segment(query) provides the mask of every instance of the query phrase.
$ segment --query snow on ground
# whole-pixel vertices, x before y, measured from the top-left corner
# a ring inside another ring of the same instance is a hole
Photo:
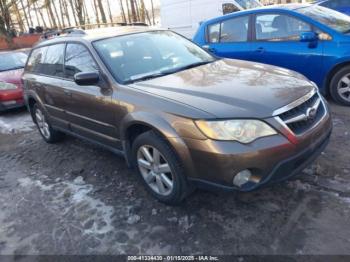
[[[14,112],[5,113],[1,115],[0,116],[0,133],[5,134],[13,134],[31,131],[34,127],[34,124],[30,116],[27,111],[23,111],[19,112],[18,111],[14,111]]]

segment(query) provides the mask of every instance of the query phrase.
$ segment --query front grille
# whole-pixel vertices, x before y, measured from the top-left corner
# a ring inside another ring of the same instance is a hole
[[[326,110],[319,94],[315,93],[311,98],[297,106],[289,110],[278,115],[283,122],[287,125],[294,134],[298,135],[302,134],[313,127],[317,123],[321,120],[324,115]]]

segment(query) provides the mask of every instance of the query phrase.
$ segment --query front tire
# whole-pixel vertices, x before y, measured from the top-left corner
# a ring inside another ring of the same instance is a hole
[[[341,104],[345,105],[350,106],[350,65],[339,70],[333,77],[330,84],[330,93],[334,101]]]
[[[61,132],[54,130],[47,120],[47,118],[42,108],[35,104],[33,107],[32,111],[33,117],[38,128],[39,132],[43,138],[47,143],[54,143],[59,141],[62,139],[63,135]]]
[[[184,170],[179,159],[174,151],[167,142],[167,141],[158,135],[153,131],[148,131],[138,136],[135,140],[132,146],[132,153],[133,165],[136,169],[137,173],[139,174],[147,189],[155,198],[164,203],[174,205],[181,203],[186,196],[190,193],[190,187],[186,179]]]

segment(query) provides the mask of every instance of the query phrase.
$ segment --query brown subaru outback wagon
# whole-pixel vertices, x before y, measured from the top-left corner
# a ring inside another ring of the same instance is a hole
[[[67,35],[41,42],[32,49],[23,76],[26,104],[44,140],[49,143],[58,142],[65,133],[89,140],[124,156],[129,166],[136,169],[149,192],[159,200],[171,204],[178,203],[196,187],[246,191],[252,190],[272,182],[280,181],[298,173],[318,156],[328,142],[332,126],[327,104],[318,91],[316,86],[299,74],[285,69],[252,62],[216,58],[188,40],[170,31],[130,27],[121,27],[108,30],[74,31]]]

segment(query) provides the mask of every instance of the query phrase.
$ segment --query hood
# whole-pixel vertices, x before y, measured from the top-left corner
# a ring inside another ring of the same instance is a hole
[[[281,68],[258,63],[236,60],[223,59],[212,63],[169,75],[133,84],[132,87],[191,106],[206,112],[218,118],[266,118],[272,116],[273,111],[294,101],[308,93],[314,88],[311,83],[303,76],[295,72]]]
[[[16,84],[20,84],[21,83],[21,79],[24,69],[15,69],[17,70],[12,70],[0,72],[0,81]]]

